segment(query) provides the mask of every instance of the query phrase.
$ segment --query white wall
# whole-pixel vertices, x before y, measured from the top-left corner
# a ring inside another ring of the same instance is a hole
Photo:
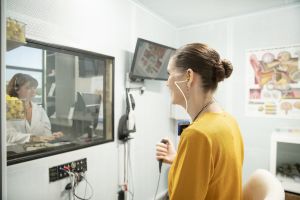
[[[73,47],[108,55],[115,57],[115,133],[116,133],[119,118],[124,111],[124,95],[125,71],[129,70],[137,36],[171,46],[175,45],[176,39],[175,28],[142,8],[129,1],[117,0],[92,0],[88,1],[56,0],[21,0],[7,0],[7,14],[26,23],[27,27],[27,37],[45,42]],[[30,199],[34,200],[45,199],[51,200],[62,199],[70,199],[67,195],[63,193],[67,180],[58,181],[53,183],[49,183],[48,174],[48,167],[86,157],[88,161],[87,177],[94,189],[94,199],[102,199],[106,200],[117,199],[118,183],[121,183],[122,169],[118,168],[122,166],[123,146],[118,143],[115,135],[115,142],[101,145],[14,165],[8,167],[8,199]],[[155,81],[145,81],[146,90],[143,96],[134,92],[136,103],[137,133],[131,143],[135,199],[153,199],[158,176],[158,165],[155,159],[155,144],[165,135],[172,137],[173,126],[169,118],[169,95],[164,83]],[[159,193],[166,190],[166,168],[164,168]]]
[[[245,117],[245,93],[244,88],[246,88],[245,81],[245,65],[246,61],[245,54],[247,49],[270,47],[300,43],[300,27],[299,23],[300,15],[300,5],[282,8],[256,13],[249,15],[232,18],[219,21],[209,22],[196,26],[183,28],[178,31],[179,46],[189,42],[202,42],[207,43],[218,50],[224,58],[228,58],[233,61],[234,69],[232,77],[224,82],[217,93],[217,98],[226,110],[230,111],[237,119],[240,125],[243,135],[245,145],[244,176],[245,180],[255,168],[262,168],[269,169],[270,137],[273,130],[277,127],[299,127],[299,120],[283,119],[273,119],[249,117]]]

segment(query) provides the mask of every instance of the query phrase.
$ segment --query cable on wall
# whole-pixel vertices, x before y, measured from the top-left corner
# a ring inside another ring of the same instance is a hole
[[[63,168],[60,169],[62,170],[69,174],[70,179],[70,183],[69,183],[65,186],[65,190],[70,190],[70,198],[72,195],[73,199],[74,200],[78,199],[81,200],[89,200],[93,198],[94,192],[92,185],[90,184],[86,178],[86,177],[85,173],[81,172],[80,173],[72,171],[73,170],[66,166]],[[76,189],[77,189],[79,184],[82,180],[84,180],[86,184],[85,183],[85,187],[84,196],[83,197],[77,194]],[[86,197],[87,186],[89,186],[91,193],[89,197]]]

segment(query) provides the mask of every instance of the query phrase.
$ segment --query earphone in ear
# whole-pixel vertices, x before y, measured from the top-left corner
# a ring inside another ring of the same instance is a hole
[[[187,81],[189,81],[191,77],[190,72],[191,71],[187,71]]]
[[[19,85],[17,81],[17,77],[15,79],[14,86],[14,90],[16,93],[19,89]]]

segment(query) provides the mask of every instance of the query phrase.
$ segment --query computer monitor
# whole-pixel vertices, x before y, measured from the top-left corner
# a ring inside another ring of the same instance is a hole
[[[129,76],[133,80],[141,79],[140,80],[146,79],[159,80],[167,80],[168,78],[167,68],[169,60],[176,50],[175,48],[170,47],[150,41],[140,38],[138,38],[136,45],[133,59]]]
[[[72,125],[74,133],[78,134],[77,135],[77,136],[81,136],[87,133],[89,138],[93,137],[93,135],[97,126],[98,122],[100,109],[101,101],[101,95],[97,94],[89,93],[85,93],[77,92],[77,100],[75,104],[73,118],[73,125]]]

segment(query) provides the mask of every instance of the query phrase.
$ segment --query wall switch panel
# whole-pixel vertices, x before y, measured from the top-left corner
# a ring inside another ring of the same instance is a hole
[[[69,170],[72,172],[83,172],[87,171],[87,159],[85,158],[83,159],[82,159],[67,163],[49,168],[49,182],[53,182],[64,178],[69,176],[70,175],[66,172]]]

